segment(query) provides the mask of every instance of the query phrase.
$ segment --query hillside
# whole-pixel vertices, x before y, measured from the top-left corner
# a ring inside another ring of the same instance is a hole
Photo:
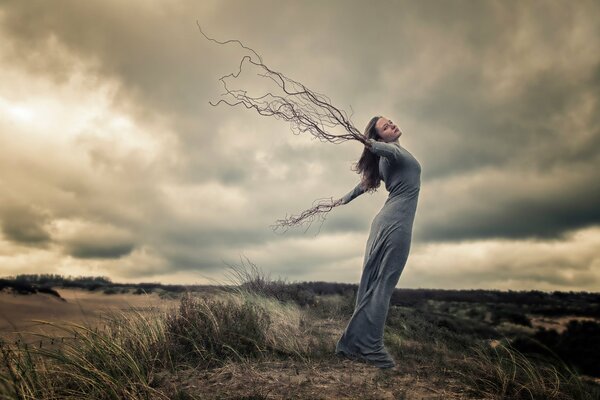
[[[379,370],[367,364],[334,356],[335,343],[353,311],[355,286],[323,283],[299,284],[267,279],[258,269],[242,272],[238,286],[170,292],[158,286],[146,294],[135,294],[138,288],[107,284],[92,290],[53,286],[63,300],[47,293],[23,295],[15,291],[1,293],[2,314],[12,320],[1,327],[3,341],[0,365],[2,398],[32,398],[223,399],[266,399],[285,398],[308,399],[471,399],[528,398],[543,399],[599,399],[600,388],[597,382],[598,321],[594,315],[596,294],[584,293],[554,294],[471,291],[401,290],[394,296],[386,324],[385,345],[398,363],[393,370]],[[46,319],[47,322],[34,324],[27,319]]]

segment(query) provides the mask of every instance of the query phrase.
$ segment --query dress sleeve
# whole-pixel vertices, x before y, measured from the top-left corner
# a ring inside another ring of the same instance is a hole
[[[346,204],[353,200],[355,198],[364,193],[365,191],[362,186],[361,182],[359,182],[355,187],[354,189],[353,189],[344,196],[342,198],[342,204]]]
[[[396,146],[392,144],[376,140],[371,138],[369,141],[371,145],[370,151],[379,156],[387,158],[391,160],[393,159],[400,158],[401,154],[400,149]]]

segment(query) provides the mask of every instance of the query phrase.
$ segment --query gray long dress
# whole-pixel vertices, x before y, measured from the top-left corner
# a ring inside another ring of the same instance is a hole
[[[405,149],[396,142],[386,143],[370,139],[372,146],[371,151],[380,157],[379,164],[380,176],[384,182],[389,195],[383,207],[372,221],[364,258],[362,274],[358,290],[354,312],[344,332],[336,344],[336,353],[350,358],[362,360],[381,368],[395,367],[395,361],[385,348],[383,341],[384,327],[388,312],[391,296],[406,263],[411,245],[413,221],[415,217],[420,187],[421,166],[417,160]],[[359,183],[355,188],[343,197],[342,203],[346,204],[365,192]]]

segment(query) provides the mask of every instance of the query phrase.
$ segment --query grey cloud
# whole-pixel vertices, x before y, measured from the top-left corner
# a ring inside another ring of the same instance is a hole
[[[422,159],[425,166],[427,179],[438,179],[487,166],[501,167],[519,162],[525,168],[551,168],[555,165],[574,162],[597,162],[596,158],[600,153],[600,127],[597,116],[580,132],[571,133],[586,137],[577,147],[565,146],[564,133],[548,122],[570,113],[574,103],[580,96],[589,92],[597,94],[600,90],[600,82],[591,78],[575,84],[563,78],[561,70],[553,71],[550,65],[549,70],[539,74],[531,80],[522,82],[522,93],[500,103],[486,99],[486,83],[464,71],[457,75],[448,76],[447,80],[435,86],[430,96],[407,103],[398,104],[398,108],[404,108],[417,118],[435,121],[428,129],[418,132],[423,138],[414,147],[416,152],[425,154]],[[443,137],[446,130],[452,131],[455,135]],[[596,104],[596,115],[600,115],[600,105]]]
[[[66,83],[78,62],[87,63],[97,81],[114,80],[119,88],[113,103],[139,121],[165,120],[165,129],[177,136],[177,167],[144,167],[111,153],[111,144],[79,143],[108,178],[88,181],[88,177],[29,177],[70,192],[75,200],[68,204],[44,204],[56,217],[98,220],[128,229],[136,237],[136,241],[112,241],[95,247],[93,242],[71,245],[74,256],[122,257],[134,251],[137,244],[146,244],[167,260],[173,270],[209,270],[240,248],[281,240],[266,227],[277,218],[307,208],[314,198],[345,195],[360,179],[349,167],[361,154],[358,144],[294,146],[289,126],[281,121],[267,121],[250,109],[208,106],[223,91],[217,78],[236,69],[243,52],[237,46],[220,46],[203,39],[194,22],[199,19],[208,34],[222,40],[236,38],[260,52],[269,66],[332,98],[334,104],[350,112],[350,104],[356,112],[352,119],[360,131],[373,113],[384,113],[404,127],[407,147],[423,164],[422,198],[415,223],[415,242],[494,238],[559,237],[566,231],[600,223],[597,207],[600,197],[594,166],[600,167],[600,61],[600,47],[597,3],[524,4],[517,2],[492,3],[388,2],[295,2],[256,1],[180,2],[167,7],[138,3],[134,19],[124,2],[28,2],[12,1],[0,5],[3,37],[13,50],[6,59],[35,75],[43,75]],[[193,185],[214,181],[240,189],[251,205],[240,222],[227,213],[219,227],[206,226],[203,220],[181,220],[158,187],[169,181]],[[333,212],[323,226],[327,233],[366,232],[370,220],[383,203],[384,187],[376,197],[367,196]],[[31,215],[28,223],[2,223],[6,236],[39,244],[50,240],[41,219]],[[440,183],[454,181],[461,184],[476,172],[513,176],[517,184],[524,175],[537,174],[528,186],[484,179],[474,186],[436,189]],[[293,260],[289,272],[320,261],[309,257]],[[267,152],[266,162],[257,161],[256,153]],[[544,182],[555,175],[557,183],[550,188]],[[293,230],[285,235],[303,236],[302,230]],[[580,177],[564,172],[577,168]]]
[[[95,241],[93,242],[84,242],[78,241],[69,243],[66,247],[68,254],[76,258],[87,259],[98,258],[103,259],[120,258],[131,253],[134,248],[134,244],[130,243],[111,243],[113,242],[104,243]]]
[[[429,95],[421,100],[404,98],[397,107],[425,120],[431,120],[430,128],[439,125],[460,131],[457,139],[440,146],[444,152],[437,157],[426,157],[430,179],[488,164],[503,165],[508,157],[515,158],[515,152],[526,153],[531,146],[516,147],[514,139],[539,140],[533,136],[538,131],[545,139],[548,133],[541,131],[530,121],[523,127],[521,122],[564,111],[559,102],[565,103],[569,88],[564,86],[565,79],[549,65],[549,70],[539,82],[524,82],[526,97],[517,97],[498,108],[496,104],[486,101],[486,85],[478,69],[502,58],[497,53],[508,52],[514,39],[506,28],[508,22],[515,30],[522,27],[517,21],[527,19],[517,17],[505,19],[506,15],[495,6],[466,4],[456,7],[442,7],[438,4],[405,5],[374,4],[370,13],[361,12],[359,3],[351,3],[335,12],[341,13],[350,24],[329,24],[331,31],[318,24],[312,30],[314,37],[326,36],[332,38],[354,34],[353,40],[330,40],[336,48],[317,47],[316,52],[330,52],[342,58],[346,50],[360,51],[362,56],[345,63],[346,73],[367,76],[376,75],[375,70],[368,74],[358,72],[380,48],[368,40],[371,34],[381,33],[380,46],[384,48],[386,35],[403,37],[411,35],[417,20],[424,24],[416,38],[425,42],[445,34],[453,38],[452,45],[467,45],[472,54],[481,53],[481,65],[465,65],[461,70],[449,70],[447,77],[432,88]],[[96,5],[94,12],[75,3],[67,8],[68,18],[50,6],[37,3],[45,17],[41,23],[27,24],[33,12],[14,4],[7,13],[8,28],[21,40],[32,41],[51,33],[58,35],[70,48],[88,58],[95,57],[103,62],[103,71],[122,80],[125,89],[145,103],[162,112],[170,110],[178,115],[174,123],[187,142],[194,144],[211,140],[210,126],[217,123],[214,112],[205,103],[211,92],[216,94],[215,79],[208,79],[230,71],[237,65],[216,61],[235,51],[235,47],[219,46],[205,41],[195,29],[193,22],[189,28],[172,26],[157,13],[142,7],[141,23],[135,24],[120,19],[121,12],[115,4]],[[271,29],[254,29],[250,33],[256,42],[260,39],[274,47],[263,46],[265,51],[276,55],[284,44],[273,41],[269,32],[285,30],[287,40],[293,43],[306,35],[305,29],[296,30],[265,14],[249,12],[258,8],[276,7],[283,13],[288,5],[270,2],[251,3],[225,2],[216,12],[215,19],[229,15],[253,15],[239,20],[241,27],[230,26],[230,36],[242,35],[240,30],[252,26],[269,26]],[[406,68],[410,67],[410,59],[417,57],[424,50],[416,46],[388,56],[391,60],[382,64],[388,69],[397,68],[398,61]],[[358,35],[353,30],[352,22],[376,20],[378,9],[384,11],[384,23]],[[244,178],[243,169],[231,166],[213,171],[220,179],[238,183]],[[354,90],[356,100],[368,79],[354,82],[355,89],[339,83],[330,89],[341,98],[347,97],[346,90]],[[319,14],[309,2],[304,8],[290,7],[299,19],[304,14],[318,17],[326,14],[319,4]],[[431,142],[443,141],[435,130],[425,131],[419,146],[429,143],[428,148],[436,149]],[[201,20],[202,12],[189,4],[174,8],[174,16],[189,15],[197,10]],[[555,6],[542,9],[552,19],[570,9],[565,6]],[[509,3],[504,7],[517,15],[528,15],[531,10]],[[194,55],[189,62],[183,62],[194,45],[203,58]],[[200,112],[203,124],[194,123],[190,116]],[[383,82],[369,90],[380,91],[386,87]],[[150,27],[161,25],[160,35]],[[464,23],[466,15],[472,15],[469,25]],[[559,40],[561,35],[554,33],[551,40]],[[84,30],[79,24],[90,19]]]
[[[57,242],[61,244],[64,252],[76,258],[85,259],[117,259],[128,255],[133,251],[136,246],[136,242],[130,232],[122,228],[107,224],[98,224],[87,220],[86,222],[78,224],[72,229],[63,232],[57,233]]]
[[[51,240],[51,236],[44,226],[49,220],[49,215],[36,208],[30,206],[17,204],[15,205],[5,205],[0,208],[0,221],[3,233],[6,238],[12,241],[20,244],[41,247],[46,247]]]
[[[201,100],[202,96],[185,89],[190,87],[190,82],[181,78],[193,76],[202,69],[201,61],[187,46],[186,36],[196,35],[197,29],[193,23],[194,19],[187,15],[190,23],[186,26],[172,21],[180,21],[183,16],[181,6],[157,9],[138,4],[136,19],[123,17],[129,6],[111,2],[100,2],[88,5],[75,1],[66,1],[59,7],[55,4],[39,1],[26,5],[16,1],[3,4],[5,28],[19,44],[43,52],[48,38],[54,36],[70,50],[85,60],[93,60],[101,73],[123,78],[132,94],[138,93],[150,103],[160,100],[160,110],[177,110]],[[189,63],[181,62],[187,54],[193,58]],[[47,73],[55,73],[54,69],[46,69]],[[20,52],[23,58],[27,56],[27,52]]]
[[[466,184],[457,178],[454,185],[448,185],[440,191],[434,188],[425,188],[422,194],[423,201],[421,205],[427,212],[419,210],[415,230],[415,238],[426,241],[456,241],[486,238],[559,238],[571,230],[600,224],[600,212],[597,206],[600,202],[600,183],[594,178],[597,174],[594,164],[589,164],[584,168],[573,169],[567,168],[554,170],[555,177],[552,183],[540,182],[515,168],[503,172],[504,178],[490,177],[489,181],[478,184]]]

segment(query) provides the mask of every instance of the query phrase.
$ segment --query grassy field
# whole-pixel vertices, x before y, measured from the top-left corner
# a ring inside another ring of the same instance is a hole
[[[582,316],[518,316],[511,307],[500,308],[489,304],[429,300],[418,306],[391,305],[385,332],[385,344],[398,363],[394,370],[380,370],[370,365],[337,357],[334,353],[335,343],[352,313],[354,299],[352,291],[335,294],[312,294],[296,285],[267,280],[258,270],[240,272],[240,283],[234,290],[184,292],[167,295],[161,291],[140,295],[127,290],[90,290],[55,288],[62,298],[44,293],[25,295],[0,292],[1,332],[0,355],[0,397],[10,399],[92,398],[105,399],[537,399],[599,399],[600,389],[594,379],[580,372],[584,369],[566,361],[554,351],[525,353],[522,338],[532,338],[543,327],[561,325],[560,336],[592,323],[594,318]],[[574,325],[573,318],[583,320]]]

